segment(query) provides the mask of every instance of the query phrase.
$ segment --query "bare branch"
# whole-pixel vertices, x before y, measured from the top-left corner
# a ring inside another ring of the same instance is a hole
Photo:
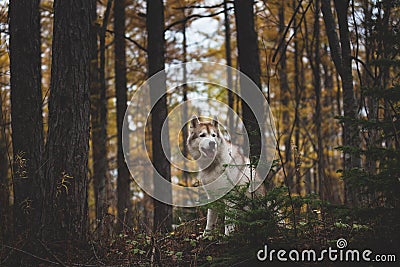
[[[311,7],[312,1],[310,1],[306,8],[302,11],[304,12],[297,12],[302,15],[298,23],[294,29],[294,32],[290,37],[286,43],[285,41],[284,47],[282,50],[282,51],[286,51],[287,48],[291,42],[295,35],[298,29],[301,29],[301,25],[306,18],[306,14],[309,8]],[[281,42],[285,40],[283,38],[280,43],[280,44],[274,54],[275,57],[279,51],[279,46],[283,44]],[[276,62],[274,57],[273,60],[272,58],[273,62],[279,63],[282,57],[282,54],[281,56]],[[307,27],[306,23],[304,23],[305,27]],[[294,20],[294,15],[292,17]],[[307,43],[307,38],[305,40]],[[288,28],[286,29],[289,29],[289,25]],[[301,8],[303,9],[302,6]],[[285,37],[286,33],[284,36]]]
[[[194,18],[205,18],[214,17],[219,15],[225,12],[223,11],[225,10],[221,10],[221,11],[215,13],[207,14],[208,15],[193,14],[181,20],[173,22],[172,24],[168,25],[165,29],[165,31],[169,30],[173,27],[180,24],[185,23],[186,23],[190,20]],[[231,10],[234,8],[232,7],[227,10]]]
[[[280,50],[281,46],[282,46],[286,36],[290,28],[292,23],[293,23],[295,17],[299,11],[299,10],[302,5],[303,0],[300,0],[298,5],[295,10],[284,32],[282,36],[278,46],[272,58],[272,61],[275,62],[276,57],[278,53]],[[311,4],[311,0],[309,4],[310,6]]]
[[[371,71],[366,64],[366,63],[359,58],[355,56],[352,56],[352,59],[357,62],[361,64],[364,68],[367,74],[373,79],[375,78]]]
[[[124,34],[124,38],[129,41],[136,45],[138,48],[146,52],[147,52],[147,49],[136,41],[130,37],[129,37],[125,35]],[[115,35],[115,32],[111,30],[107,30],[107,32],[112,34]]]
[[[180,7],[176,7],[172,9],[175,9],[181,10],[184,9],[206,9],[219,8],[224,6],[224,2],[218,4],[212,5],[192,5]],[[233,1],[226,1],[226,3],[232,3],[233,5]]]
[[[10,246],[2,244],[1,246],[5,247],[6,248],[11,249],[32,257],[43,262],[50,263],[56,265],[61,265],[58,262],[52,261],[38,256],[31,253],[27,251]]]

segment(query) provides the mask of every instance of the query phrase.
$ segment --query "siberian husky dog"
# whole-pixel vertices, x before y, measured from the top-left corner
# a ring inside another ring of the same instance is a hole
[[[212,183],[211,192],[206,192],[207,194],[217,193],[223,187],[231,188],[236,185],[245,184],[251,182],[251,175],[249,165],[249,159],[243,156],[239,147],[233,145],[225,138],[221,132],[218,122],[216,118],[212,119],[204,120],[204,118],[200,119],[196,116],[192,116],[190,123],[189,134],[187,142],[188,151],[193,158],[197,163],[200,170],[198,174],[198,179],[203,186]],[[204,235],[214,229],[217,223],[217,212],[213,209],[208,209],[207,214],[207,222]],[[234,225],[225,225],[225,235],[229,235],[234,229]],[[229,206],[230,203],[225,204]]]

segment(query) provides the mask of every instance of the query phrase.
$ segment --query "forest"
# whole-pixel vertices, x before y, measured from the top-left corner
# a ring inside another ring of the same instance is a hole
[[[0,266],[274,266],[387,266],[399,261],[400,227],[400,0],[394,0],[124,0],[0,0]]]

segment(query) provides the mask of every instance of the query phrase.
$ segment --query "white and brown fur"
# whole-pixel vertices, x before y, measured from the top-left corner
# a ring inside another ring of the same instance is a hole
[[[234,185],[243,184],[250,182],[250,176],[249,159],[243,156],[238,147],[231,144],[231,142],[225,139],[221,132],[217,121],[215,118],[211,120],[200,120],[197,116],[193,116],[190,122],[190,127],[189,136],[187,142],[189,152],[193,158],[197,161],[200,169],[198,177],[199,181],[204,185],[211,183],[218,179],[218,187],[223,186],[229,186],[233,183]],[[217,223],[217,212],[213,209],[208,209],[207,214],[207,222],[204,234],[214,229]],[[234,230],[234,225],[225,225],[225,234],[227,235]]]

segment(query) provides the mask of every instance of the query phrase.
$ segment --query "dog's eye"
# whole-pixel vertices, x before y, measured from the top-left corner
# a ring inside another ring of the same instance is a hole
[[[210,136],[215,137],[216,137],[216,134],[214,133]]]
[[[202,133],[198,136],[203,137],[207,136],[206,135],[205,133]]]

